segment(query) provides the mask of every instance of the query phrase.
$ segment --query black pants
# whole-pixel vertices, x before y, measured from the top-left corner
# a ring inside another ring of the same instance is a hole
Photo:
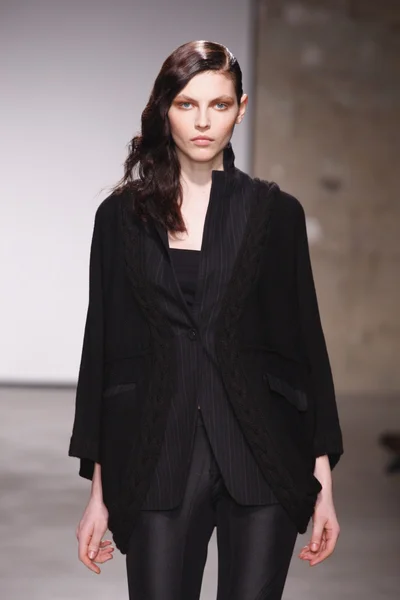
[[[182,504],[177,508],[170,510],[142,510],[131,537],[126,559],[129,594],[130,600],[199,600],[209,541],[215,526],[218,546],[218,585],[217,600],[281,600],[298,530],[280,504],[261,506],[241,506],[233,500],[224,486],[218,466],[214,458],[199,410],[198,423],[187,486]]]

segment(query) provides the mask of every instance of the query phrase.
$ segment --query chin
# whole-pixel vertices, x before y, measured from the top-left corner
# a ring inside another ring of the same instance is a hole
[[[188,153],[188,157],[192,160],[198,162],[208,162],[213,161],[218,154],[218,151],[216,154],[215,151],[211,151],[207,148],[199,148],[198,151]]]

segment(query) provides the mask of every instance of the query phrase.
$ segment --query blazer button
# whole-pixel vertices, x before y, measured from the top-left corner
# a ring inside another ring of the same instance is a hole
[[[189,339],[193,341],[197,339],[197,331],[194,329],[190,329],[188,333],[188,335]]]

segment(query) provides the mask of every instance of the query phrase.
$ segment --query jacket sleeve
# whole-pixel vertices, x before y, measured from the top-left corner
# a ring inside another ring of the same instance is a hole
[[[79,476],[92,480],[95,462],[100,462],[99,455],[99,445],[102,389],[103,383],[103,339],[104,335],[103,308],[102,241],[99,214],[99,209],[97,209],[94,220],[94,225],[91,244],[89,267],[89,297],[78,378],[75,399],[75,413],[72,434],[69,447],[68,455],[80,458]]]
[[[298,202],[298,209],[296,235],[296,261],[298,300],[302,334],[310,367],[312,391],[315,398],[315,418],[314,449],[315,457],[328,455],[331,470],[336,466],[343,451],[342,432],[340,426],[330,363],[321,322],[309,251],[305,213],[302,205]]]

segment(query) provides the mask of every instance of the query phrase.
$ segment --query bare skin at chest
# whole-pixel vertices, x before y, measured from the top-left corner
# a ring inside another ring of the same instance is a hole
[[[203,186],[186,186],[186,191],[183,183],[184,191],[183,200],[181,208],[182,216],[188,231],[184,233],[178,232],[173,234],[168,232],[169,248],[196,250],[201,250],[203,236],[204,224],[209,202],[211,184],[207,184]]]

